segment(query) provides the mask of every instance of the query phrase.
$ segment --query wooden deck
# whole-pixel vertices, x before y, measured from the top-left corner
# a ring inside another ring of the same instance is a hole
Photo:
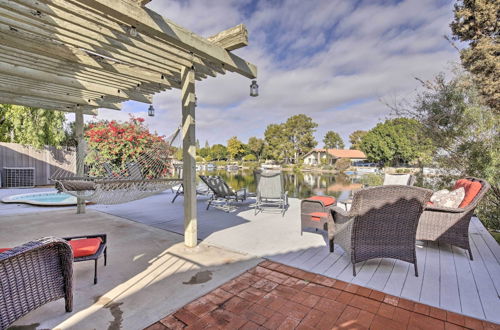
[[[284,217],[275,213],[260,213],[255,216],[251,201],[239,207],[236,211],[227,213],[217,209],[205,210],[206,200],[199,196],[198,201],[198,233],[203,242],[229,250],[241,252],[254,256],[261,257],[298,268],[374,289],[390,294],[480,319],[500,323],[500,247],[476,217],[472,221],[470,231],[474,261],[470,261],[464,250],[446,245],[438,246],[433,243],[421,243],[417,250],[419,277],[414,277],[413,268],[408,263],[386,259],[377,259],[357,264],[358,275],[353,277],[350,261],[342,252],[341,247],[336,247],[335,253],[329,253],[325,239],[320,233],[306,232],[301,237],[300,230],[300,200],[290,198],[290,206]],[[171,204],[172,194],[167,192],[143,200],[117,205],[94,205],[89,208],[173,232],[183,234],[183,201],[182,196]],[[41,209],[23,205],[15,210],[13,205],[0,205],[0,215],[9,215],[15,212],[27,212]],[[0,191],[0,195],[7,195],[8,191]]]
[[[324,247],[313,248],[271,257],[269,259],[295,267],[383,292],[447,310],[478,318],[500,323],[500,247],[487,231],[477,218],[473,218],[470,231],[474,261],[470,260],[463,249],[427,242],[419,242],[417,251],[418,265],[420,272],[419,278],[414,276],[413,267],[408,263],[391,259],[376,259],[356,264],[358,272],[356,277],[352,277],[352,268],[349,260],[340,248],[332,254]]]

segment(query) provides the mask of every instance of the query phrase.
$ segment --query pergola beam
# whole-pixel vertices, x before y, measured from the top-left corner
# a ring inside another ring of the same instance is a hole
[[[220,32],[206,39],[209,41],[220,46],[225,49],[229,51],[237,49],[244,47],[248,45],[248,32],[244,24],[240,24],[236,26]]]
[[[191,52],[195,55],[209,59],[216,63],[221,63],[227,69],[252,79],[257,77],[257,69],[254,65],[231,53],[219,46],[177,25],[171,21],[163,18],[162,16],[147,8],[138,8],[128,0],[76,0],[79,2],[97,9],[110,16],[120,20],[136,28],[139,33],[144,33],[155,36],[181,48]]]

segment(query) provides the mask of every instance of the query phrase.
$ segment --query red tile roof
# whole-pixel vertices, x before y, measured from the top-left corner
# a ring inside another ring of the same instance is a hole
[[[327,151],[330,155],[336,158],[366,159],[367,157],[366,156],[363,152],[359,150],[343,149],[314,149],[309,153],[314,152],[323,152]]]

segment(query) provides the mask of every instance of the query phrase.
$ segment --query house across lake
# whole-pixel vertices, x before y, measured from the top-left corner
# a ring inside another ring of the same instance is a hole
[[[309,165],[334,165],[337,160],[342,159],[349,159],[353,165],[355,163],[365,162],[367,159],[366,155],[360,150],[344,149],[313,149],[304,156],[304,164]]]

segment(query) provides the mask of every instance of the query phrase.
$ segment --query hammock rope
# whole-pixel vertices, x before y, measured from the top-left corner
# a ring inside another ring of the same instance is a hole
[[[173,155],[173,145],[179,136],[180,127],[171,135],[162,141],[147,147],[147,151],[140,153],[127,161],[119,156],[110,163],[109,157],[102,157],[101,152],[97,150],[90,150],[84,159],[78,159],[76,151],[72,160],[75,171],[60,169],[55,172],[51,179],[55,184],[57,190],[95,204],[120,204],[148,197],[162,192],[182,182],[182,178],[174,178]],[[76,168],[84,168],[84,176],[76,176]],[[94,160],[90,167],[89,163],[89,157]],[[108,161],[99,162],[98,159],[107,159]]]

